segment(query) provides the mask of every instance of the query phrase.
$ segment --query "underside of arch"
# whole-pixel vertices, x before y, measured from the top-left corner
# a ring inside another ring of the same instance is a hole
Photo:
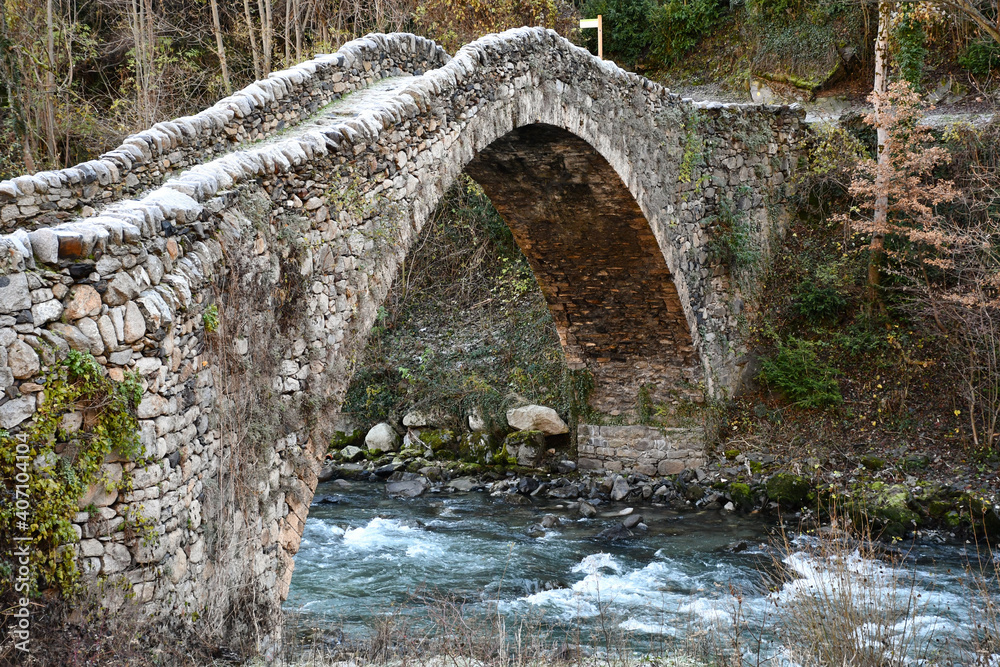
[[[569,132],[551,125],[535,124],[518,128],[491,144],[474,158],[466,170],[483,188],[505,220],[533,270],[552,313],[570,368],[590,368],[596,385],[589,402],[592,408],[610,415],[634,412],[640,390],[644,385],[654,401],[670,401],[690,392],[700,368],[689,327],[672,276],[649,224],[635,200],[611,165],[588,143]]]

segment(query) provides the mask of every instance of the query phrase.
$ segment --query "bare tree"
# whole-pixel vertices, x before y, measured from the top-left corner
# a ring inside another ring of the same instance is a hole
[[[260,80],[263,76],[261,65],[260,47],[258,44],[256,35],[254,29],[254,23],[251,14],[249,0],[243,0],[244,12],[252,54],[252,60],[255,79]]]
[[[884,231],[886,227],[888,211],[888,200],[885,180],[887,173],[886,169],[888,132],[884,116],[885,112],[884,103],[888,87],[888,51],[891,20],[894,3],[884,0],[879,5],[879,22],[875,48],[875,70],[873,96],[874,112],[874,123],[877,130],[877,161],[879,167],[876,171],[874,188],[876,193],[873,216],[873,228],[870,245],[867,285],[867,307],[870,314],[874,304],[880,303],[878,291],[881,279],[881,267],[884,251]]]
[[[225,48],[223,40],[218,4],[218,0],[210,0],[213,22],[213,29],[216,41],[217,53],[220,63],[224,86],[227,95],[232,92],[232,87],[228,67]]]

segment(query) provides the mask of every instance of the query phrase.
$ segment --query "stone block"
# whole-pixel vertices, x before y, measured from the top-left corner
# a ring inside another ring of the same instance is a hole
[[[0,428],[7,429],[12,429],[31,417],[34,412],[35,406],[35,399],[34,394],[13,399],[6,402],[0,406]]]
[[[0,277],[0,313],[15,313],[32,307],[32,303],[26,273],[14,273]]]
[[[70,298],[65,307],[65,315],[66,319],[71,321],[86,317],[94,316],[100,314],[102,303],[100,294],[91,285],[78,285],[70,290]]]
[[[82,510],[91,505],[100,508],[110,507],[118,498],[118,491],[115,487],[122,480],[123,469],[120,463],[110,463],[103,466],[101,477],[97,483],[90,485],[78,502],[78,507]]]
[[[11,370],[13,377],[17,379],[28,379],[34,377],[40,370],[40,361],[36,351],[26,343],[22,341],[15,341],[7,350],[7,363]]]
[[[140,309],[136,303],[132,301],[128,301],[125,305],[123,324],[123,339],[126,344],[134,343],[144,336],[146,332],[146,321]]]

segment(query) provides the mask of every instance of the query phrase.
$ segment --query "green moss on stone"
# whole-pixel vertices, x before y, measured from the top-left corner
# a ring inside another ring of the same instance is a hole
[[[905,457],[901,463],[902,469],[911,471],[924,469],[929,465],[930,461],[929,457],[923,454],[912,454]]]
[[[454,450],[457,444],[457,439],[454,431],[447,429],[428,429],[419,431],[419,439],[427,446],[436,453],[442,450]]]
[[[425,450],[421,448],[417,447],[408,447],[403,449],[398,452],[397,457],[403,459],[410,459],[422,456]]]
[[[490,434],[483,432],[466,433],[459,439],[459,456],[462,461],[483,465],[506,465],[510,463],[509,450],[504,443],[498,444]]]
[[[741,482],[735,482],[729,485],[729,496],[735,505],[742,508],[748,508],[752,507],[754,502],[752,492],[749,485]]]
[[[885,461],[878,457],[869,455],[862,457],[861,462],[865,468],[873,472],[881,470],[885,467]]]
[[[336,431],[332,437],[330,442],[329,451],[338,451],[349,445],[359,446],[364,437],[364,433],[360,429],[356,429],[352,432]]]
[[[811,484],[807,478],[788,473],[778,473],[766,481],[766,490],[768,498],[788,507],[800,507],[805,503],[812,488]]]

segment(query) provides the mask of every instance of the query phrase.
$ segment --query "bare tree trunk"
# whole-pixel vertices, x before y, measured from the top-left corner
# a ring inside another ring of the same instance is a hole
[[[874,305],[880,302],[879,290],[888,212],[888,203],[886,177],[886,143],[888,139],[884,107],[885,97],[888,87],[888,44],[892,7],[892,2],[884,1],[879,4],[879,25],[875,49],[874,106],[874,115],[877,132],[877,146],[876,197],[874,209],[873,230],[870,245],[867,286],[867,308],[870,315]]]
[[[251,48],[255,80],[259,80],[263,77],[261,67],[259,48],[254,31],[249,2],[249,0],[243,0],[244,11]]]
[[[302,62],[302,38],[303,34],[302,15],[301,11],[300,0],[293,0],[294,25],[295,29],[295,44],[296,62]]]
[[[54,37],[55,32],[53,12],[53,0],[47,0],[46,4],[47,56],[47,63],[45,79],[45,104],[44,121],[46,137],[46,148],[48,156],[50,162],[55,163],[57,155],[57,143],[55,131],[55,100],[56,96],[55,73],[56,65],[55,60]]]
[[[284,65],[286,68],[290,66],[291,52],[290,32],[291,10],[291,0],[284,0],[285,10],[284,35]]]
[[[220,63],[224,86],[227,95],[232,92],[232,88],[228,68],[225,47],[223,41],[219,11],[218,6],[218,0],[210,0],[213,22],[213,27],[216,39],[217,53]]]
[[[265,77],[269,75],[271,71],[272,57],[273,24],[272,17],[272,0],[258,0],[258,4],[262,25],[262,76]]]

